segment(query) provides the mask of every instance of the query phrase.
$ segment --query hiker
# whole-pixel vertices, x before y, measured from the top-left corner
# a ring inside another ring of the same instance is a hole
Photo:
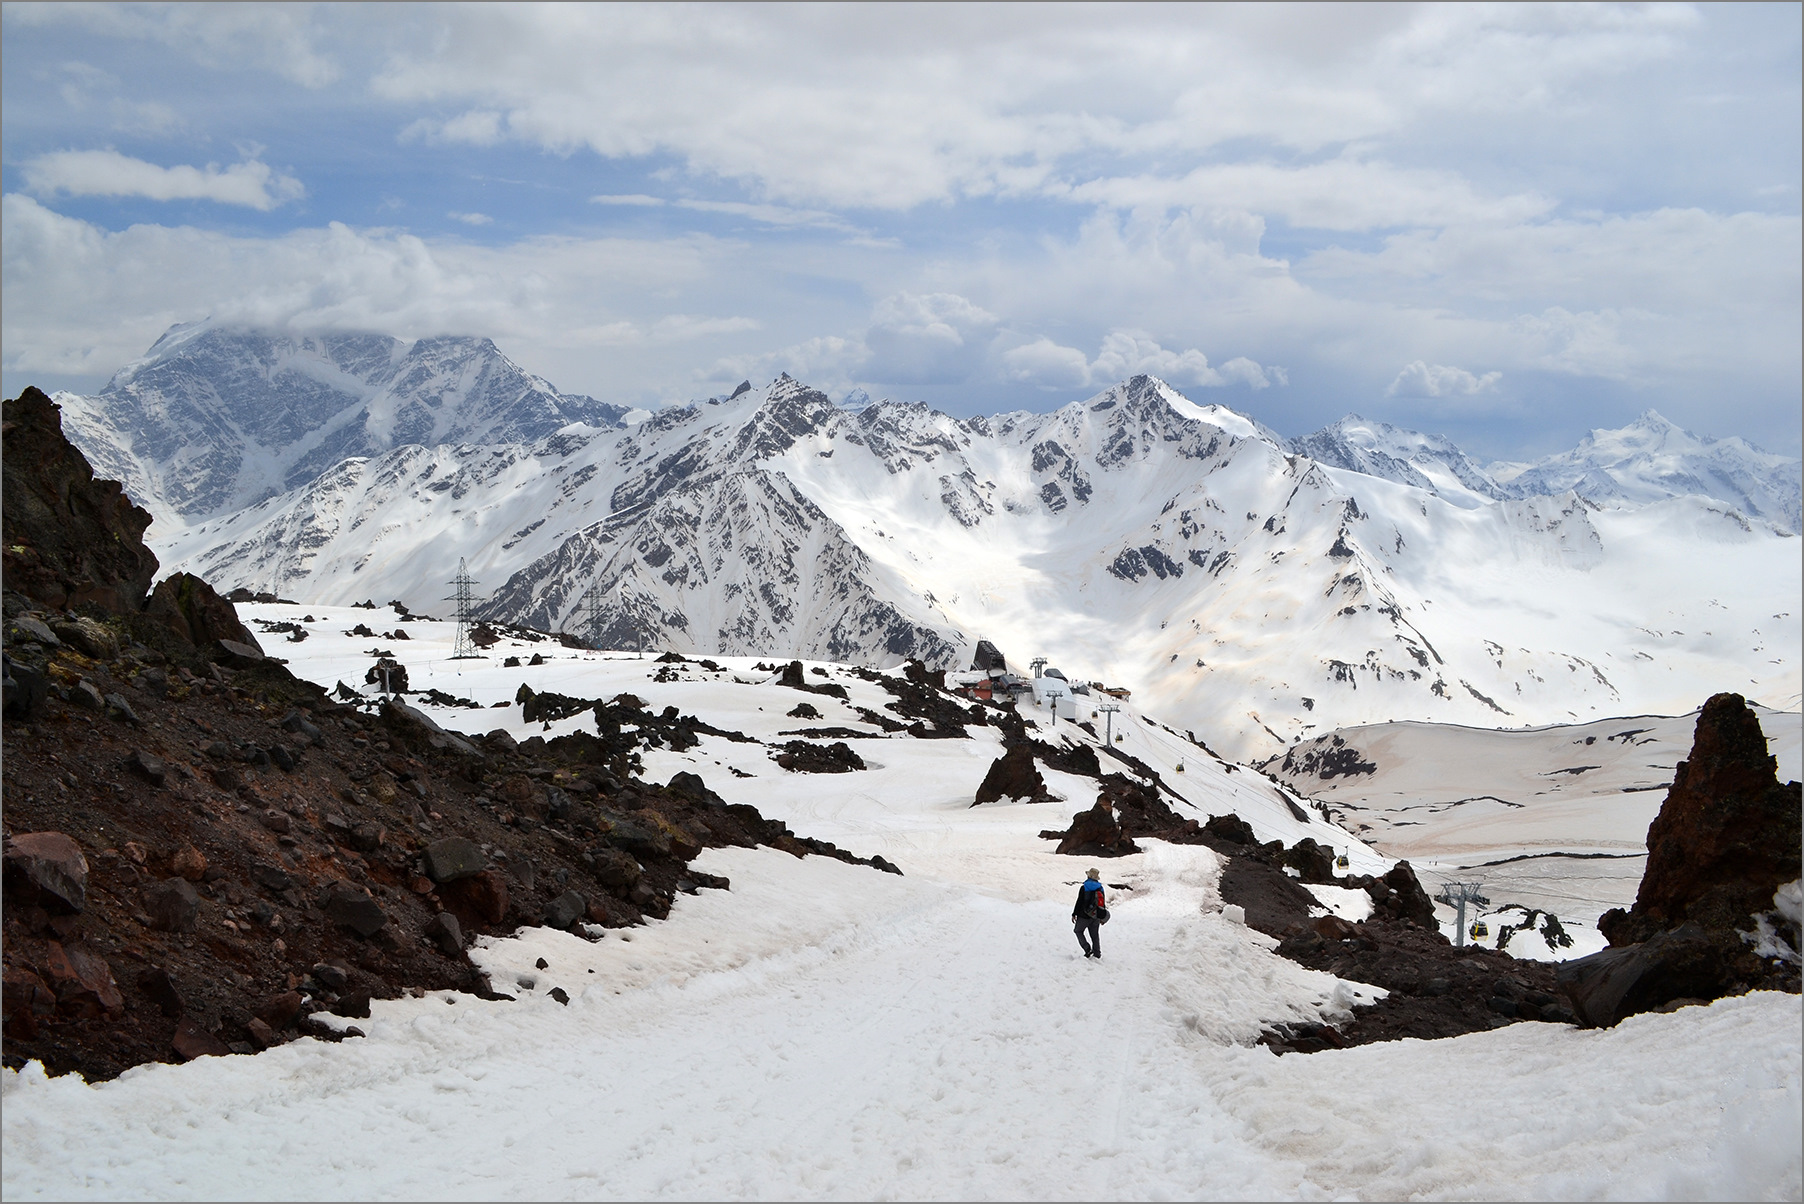
[[[1076,936],[1086,958],[1100,959],[1100,925],[1108,921],[1108,910],[1098,868],[1090,868],[1079,891],[1072,915]]]

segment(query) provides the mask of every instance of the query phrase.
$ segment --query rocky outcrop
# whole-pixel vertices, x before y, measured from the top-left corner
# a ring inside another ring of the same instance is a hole
[[[1800,815],[1804,789],[1796,782],[1781,784],[1757,716],[1738,693],[1713,695],[1699,713],[1691,755],[1677,766],[1666,800],[1648,832],[1648,861],[1633,908],[1605,913],[1598,925],[1613,945],[1624,945],[1689,921],[1706,928],[1748,928],[1751,915],[1771,909],[1777,888],[1800,877]]]
[[[1022,742],[1008,749],[993,762],[975,793],[973,806],[1007,799],[1033,802],[1049,800],[1044,780],[1034,762],[1034,750],[1030,743]]]
[[[1686,1000],[1703,1002],[1756,989],[1800,990],[1799,959],[1794,926],[1782,922],[1775,933],[1769,921],[1782,890],[1794,890],[1800,875],[1800,783],[1780,783],[1757,717],[1739,694],[1715,694],[1700,711],[1691,755],[1677,766],[1672,786],[1648,834],[1649,860],[1632,909],[1606,911],[1597,924],[1612,948],[1561,965],[1558,985],[1584,1023],[1607,1028],[1628,1016]],[[1779,944],[1765,948],[1760,934],[1772,933]]]
[[[87,459],[63,437],[59,407],[42,391],[29,386],[16,398],[5,401],[0,427],[5,467],[0,494],[0,568],[8,588],[56,611],[88,603],[110,612],[137,611],[156,573],[158,562],[141,540],[152,519],[148,512],[132,504],[117,481],[97,480]]]
[[[206,648],[221,639],[260,649],[260,644],[240,620],[232,603],[218,594],[202,579],[186,572],[173,574],[158,584],[146,602],[144,612],[147,617],[165,625],[178,637],[198,647]]]
[[[1055,851],[1060,854],[1095,857],[1115,857],[1135,854],[1142,851],[1124,830],[1107,798],[1100,798],[1094,806],[1073,816],[1070,828],[1063,835]]]

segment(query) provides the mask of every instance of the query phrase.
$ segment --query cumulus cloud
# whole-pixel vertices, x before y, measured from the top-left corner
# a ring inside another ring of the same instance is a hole
[[[1256,390],[1289,381],[1283,368],[1266,367],[1246,357],[1235,357],[1218,368],[1211,366],[1206,355],[1196,348],[1171,351],[1143,331],[1115,330],[1106,334],[1096,357],[1089,361],[1080,350],[1058,344],[1044,337],[1005,352],[1001,360],[1010,379],[1050,389],[1108,385],[1138,374],[1155,375],[1175,385],[1214,387],[1242,384]]]
[[[954,383],[968,379],[984,360],[998,324],[997,317],[959,294],[941,292],[922,294],[904,292],[885,297],[874,308],[871,324],[863,338],[870,354],[865,368],[867,379],[898,384],[931,384]]]
[[[434,137],[483,144],[506,137],[565,153],[584,147],[615,159],[670,153],[697,177],[732,179],[773,200],[897,209],[961,197],[1068,191],[1070,174],[1091,179],[1096,155],[1139,159],[1189,155],[1249,139],[1306,154],[1390,135],[1414,122],[1513,112],[1535,115],[1548,97],[1673,54],[1698,18],[1686,9],[1317,9],[1305,29],[1287,14],[1228,8],[1138,10],[1131,21],[1102,9],[1049,9],[1026,23],[1010,10],[946,9],[927,27],[909,10],[740,9],[454,6],[432,12],[430,36],[399,38],[373,82],[384,98],[464,112],[423,129]],[[1333,222],[1393,225],[1412,211],[1483,208],[1487,203],[1456,180],[1400,171],[1368,200],[1334,189],[1329,169],[1310,202]],[[1190,187],[1258,192],[1273,173],[1255,168],[1236,178],[1201,176]],[[780,58],[811,64],[807,72],[747,72],[742,65]],[[1399,212],[1371,214],[1394,195]]]
[[[1387,396],[1422,398],[1468,397],[1494,389],[1502,378],[1501,371],[1491,371],[1479,376],[1459,367],[1428,363],[1418,359],[1404,367],[1386,390]]]
[[[7,20],[39,25],[70,24],[96,34],[159,43],[209,67],[271,71],[308,88],[322,88],[340,79],[344,68],[321,47],[349,14],[334,13],[330,5],[137,4],[89,3],[8,6]]]
[[[33,194],[46,198],[60,195],[138,197],[160,201],[197,199],[248,207],[264,211],[303,196],[306,191],[298,179],[277,172],[253,157],[222,169],[212,162],[201,168],[184,165],[163,167],[110,150],[67,151],[39,155],[23,163],[24,184]]]

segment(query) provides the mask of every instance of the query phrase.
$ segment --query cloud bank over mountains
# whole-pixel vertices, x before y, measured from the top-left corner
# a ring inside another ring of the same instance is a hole
[[[1300,433],[1355,408],[1404,422],[1429,419],[1494,455],[1538,455],[1653,406],[1692,426],[1797,450],[1800,302],[1798,15],[1794,9],[1582,8],[1280,9],[672,9],[653,7],[182,9],[12,7],[5,19],[4,372],[9,393],[33,378],[91,389],[173,322],[215,318],[305,330],[377,328],[411,336],[480,332],[584,392],[621,405],[677,401],[775,371],[970,413],[1004,399],[1031,409],[1143,370],[1188,386],[1257,394],[1262,419]]]

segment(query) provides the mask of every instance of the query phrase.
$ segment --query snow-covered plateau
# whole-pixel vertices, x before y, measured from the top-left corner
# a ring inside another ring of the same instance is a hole
[[[480,943],[471,956],[519,998],[509,1003],[446,993],[375,1002],[366,1037],[329,1045],[307,1037],[257,1055],[140,1066],[105,1084],[5,1070],[1,1183],[6,1199],[197,1198],[1636,1198],[1796,1199],[1804,1186],[1801,1012],[1797,996],[1760,993],[1630,1019],[1604,1032],[1531,1022],[1444,1041],[1405,1040],[1280,1059],[1251,1041],[1267,1023],[1338,1016],[1375,991],[1277,958],[1274,940],[1240,924],[1218,895],[1222,861],[1208,848],[1148,842],[1144,853],[1103,862],[1115,913],[1101,963],[1080,959],[1069,928],[1070,897],[1086,866],[1037,835],[1088,803],[1094,782],[1045,771],[1057,804],[969,804],[1000,744],[994,728],[972,728],[972,739],[860,738],[865,772],[813,776],[778,769],[765,746],[706,736],[688,752],[647,751],[648,779],[693,771],[726,796],[863,855],[882,852],[905,876],[765,848],[708,850],[697,864],[732,886],[681,897],[668,919],[587,939],[538,927]],[[624,691],[764,740],[794,726],[795,694],[749,657],[679,664],[505,639],[480,659],[452,660],[452,624],[417,620],[404,640],[374,640],[408,668],[412,684],[480,704],[422,707],[449,730],[555,735],[587,720],[526,724],[513,700],[519,685],[593,698]],[[1136,700],[1112,717],[1120,748],[1160,772],[1186,814],[1240,813],[1261,839],[1311,836],[1345,849],[1356,873],[1389,861],[1257,772],[1213,757]],[[301,624],[308,638],[268,644],[310,680],[362,682],[373,640],[349,629],[386,616],[355,608],[247,604],[246,619]],[[849,702],[812,694],[826,724],[854,725],[882,691],[832,665],[815,665],[849,688]],[[1095,735],[1026,703],[1043,739],[1096,743]],[[1514,812],[1520,848],[1536,848],[1542,811]]]

